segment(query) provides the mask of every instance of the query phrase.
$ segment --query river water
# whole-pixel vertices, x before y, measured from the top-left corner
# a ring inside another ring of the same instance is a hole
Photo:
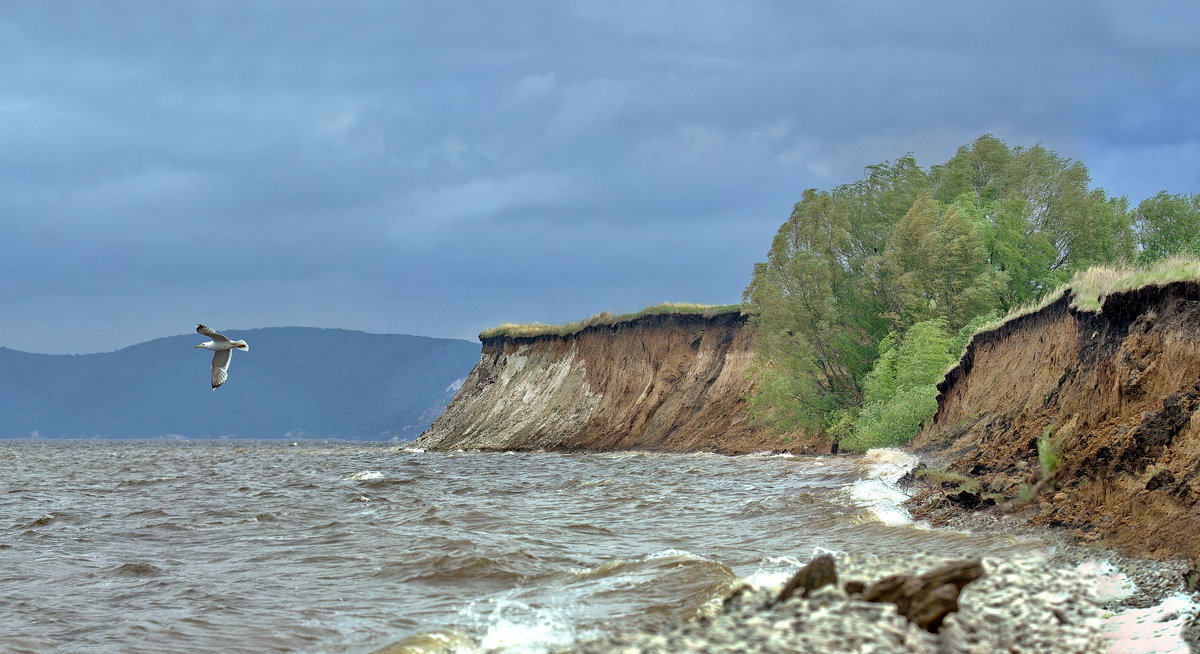
[[[913,526],[895,504],[901,497],[889,482],[905,464],[900,453],[882,452],[868,459],[658,454],[428,453],[385,444],[248,442],[0,441],[0,652],[337,652],[475,650],[540,651],[602,634],[642,628],[693,615],[740,579],[778,584],[818,551],[889,557],[923,550],[964,557],[1038,546],[998,535],[974,536]]]

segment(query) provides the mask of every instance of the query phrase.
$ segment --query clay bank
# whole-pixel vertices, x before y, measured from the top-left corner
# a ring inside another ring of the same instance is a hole
[[[577,325],[569,329],[499,329],[481,334],[482,357],[441,417],[413,445],[431,449],[602,451],[607,450],[709,451],[731,454],[802,447],[796,441],[785,447],[779,437],[749,422],[745,410],[750,381],[746,371],[753,358],[752,340],[746,316],[735,306],[693,311],[652,311]]]
[[[1200,284],[1193,279],[1106,294],[1096,310],[1080,309],[1070,291],[1050,305],[975,336],[961,361],[939,385],[939,406],[934,420],[910,444],[933,469],[931,477],[944,479],[941,495],[917,498],[917,512],[950,502],[972,509],[1017,513],[1037,523],[1068,529],[1082,538],[1157,557],[1200,558],[1200,411]]]

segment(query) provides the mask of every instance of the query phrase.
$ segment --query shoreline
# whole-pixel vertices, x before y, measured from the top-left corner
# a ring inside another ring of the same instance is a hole
[[[920,575],[952,560],[922,551],[905,558],[858,559],[842,553],[835,561],[839,583],[815,590],[808,598],[795,597],[770,608],[765,606],[779,591],[779,586],[752,586],[745,581],[711,613],[651,631],[615,635],[579,643],[554,651],[586,654],[704,652],[850,652],[989,653],[993,651],[1185,654],[1200,647],[1200,594],[1187,586],[1193,563],[1184,559],[1161,560],[1135,556],[1098,544],[1080,544],[1070,531],[1034,525],[1016,514],[952,510],[930,529],[961,533],[1000,535],[1017,542],[1039,543],[1033,552],[1015,551],[1012,555],[983,557],[984,576],[966,585],[958,599],[959,610],[949,614],[936,635],[909,623],[893,604],[867,602],[844,588],[848,580],[871,584],[892,574]],[[883,480],[912,498],[923,484],[900,480],[908,473],[887,459],[875,462],[877,473],[863,480]]]
[[[576,643],[555,651],[587,654],[697,652],[851,652],[986,653],[1002,651],[1061,653],[1134,652],[1186,654],[1200,643],[1199,595],[1185,592],[1183,575],[1190,566],[1186,561],[1162,561],[1132,557],[1111,550],[1061,543],[1054,533],[1044,532],[1046,547],[1035,552],[983,558],[984,576],[966,585],[959,598],[959,610],[947,616],[939,633],[930,633],[908,622],[892,604],[868,602],[845,591],[846,581],[875,582],[891,574],[921,574],[951,561],[933,554],[917,553],[905,559],[857,560],[845,554],[837,558],[838,584],[815,590],[808,598],[795,597],[773,607],[764,607],[779,592],[779,587],[742,585],[710,615],[674,623],[655,631],[624,634]]]

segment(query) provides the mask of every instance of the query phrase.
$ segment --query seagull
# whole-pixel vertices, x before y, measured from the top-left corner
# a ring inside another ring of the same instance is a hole
[[[211,367],[211,384],[214,391],[226,381],[228,368],[230,363],[232,349],[240,349],[248,352],[248,344],[243,340],[230,340],[225,336],[202,324],[197,324],[196,330],[199,334],[211,337],[210,341],[194,346],[196,348],[201,348],[214,351]]]

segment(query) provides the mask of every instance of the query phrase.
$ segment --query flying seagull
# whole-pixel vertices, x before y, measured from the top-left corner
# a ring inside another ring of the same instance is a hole
[[[195,330],[202,335],[208,336],[213,339],[193,347],[200,348],[214,351],[211,367],[211,384],[214,391],[227,380],[227,372],[231,358],[232,349],[240,349],[248,352],[248,344],[243,340],[232,340],[204,325],[198,323]]]

